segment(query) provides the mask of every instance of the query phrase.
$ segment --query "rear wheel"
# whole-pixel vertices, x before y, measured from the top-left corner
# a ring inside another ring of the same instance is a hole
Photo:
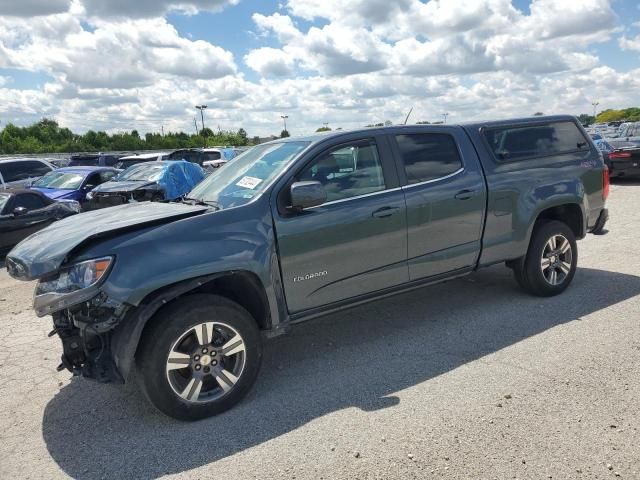
[[[526,257],[521,261],[514,263],[514,272],[517,283],[526,291],[536,296],[551,296],[559,294],[567,288],[574,277],[577,266],[577,245],[574,233],[566,224],[558,221],[548,221],[537,225],[534,230],[529,248]]]
[[[215,295],[192,295],[176,301],[161,311],[145,333],[137,356],[138,380],[145,394],[154,406],[167,415],[182,420],[194,420],[218,414],[232,407],[246,395],[254,383],[261,363],[262,351],[260,334],[256,323],[249,313],[236,303]]]

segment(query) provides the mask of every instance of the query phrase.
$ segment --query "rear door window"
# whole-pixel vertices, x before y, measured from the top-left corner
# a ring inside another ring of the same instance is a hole
[[[520,126],[510,126],[484,129],[483,134],[496,159],[504,161],[513,161],[552,155],[557,155],[582,151],[590,151],[589,143],[577,126],[573,122],[568,121],[564,122],[554,122]]]
[[[395,139],[401,155],[407,177],[408,184],[414,184],[437,179],[450,175],[460,170],[463,166],[455,140],[447,134],[424,133],[426,134],[410,134],[396,135]]]

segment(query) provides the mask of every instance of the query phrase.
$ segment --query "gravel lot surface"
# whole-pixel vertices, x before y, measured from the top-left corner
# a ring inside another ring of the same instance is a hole
[[[218,417],[191,424],[174,421],[155,412],[132,386],[99,385],[55,370],[62,349],[58,339],[45,336],[51,327],[49,319],[37,319],[31,308],[32,284],[19,283],[0,272],[0,479],[35,478],[230,478],[401,478],[640,479],[640,182],[620,182],[611,188],[609,234],[580,241],[579,269],[571,287],[562,295],[547,300],[521,294],[507,269],[499,265],[462,279],[387,299],[296,327],[290,335],[268,342],[264,364],[255,389],[239,407]]]

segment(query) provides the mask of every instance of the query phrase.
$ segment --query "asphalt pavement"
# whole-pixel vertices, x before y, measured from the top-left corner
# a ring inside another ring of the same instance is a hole
[[[221,416],[194,423],[176,422],[154,411],[133,386],[100,385],[56,371],[61,350],[58,338],[47,338],[51,319],[37,319],[31,307],[33,283],[19,283],[0,272],[0,479],[44,478],[119,479],[167,477],[197,479],[349,478],[572,479],[640,478],[640,182],[618,181],[611,190],[609,233],[579,241],[579,268],[571,287],[562,295],[545,300],[521,293],[507,268],[497,265],[468,277],[389,298],[295,327],[289,335],[267,342],[263,367],[255,388],[239,406]]]

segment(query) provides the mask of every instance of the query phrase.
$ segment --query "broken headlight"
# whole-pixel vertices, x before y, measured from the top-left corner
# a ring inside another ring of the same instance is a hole
[[[55,277],[41,280],[38,282],[35,293],[36,297],[41,295],[50,294],[70,294],[77,291],[85,289],[97,284],[107,273],[112,263],[113,257],[105,257],[84,261],[74,264],[61,270]]]

